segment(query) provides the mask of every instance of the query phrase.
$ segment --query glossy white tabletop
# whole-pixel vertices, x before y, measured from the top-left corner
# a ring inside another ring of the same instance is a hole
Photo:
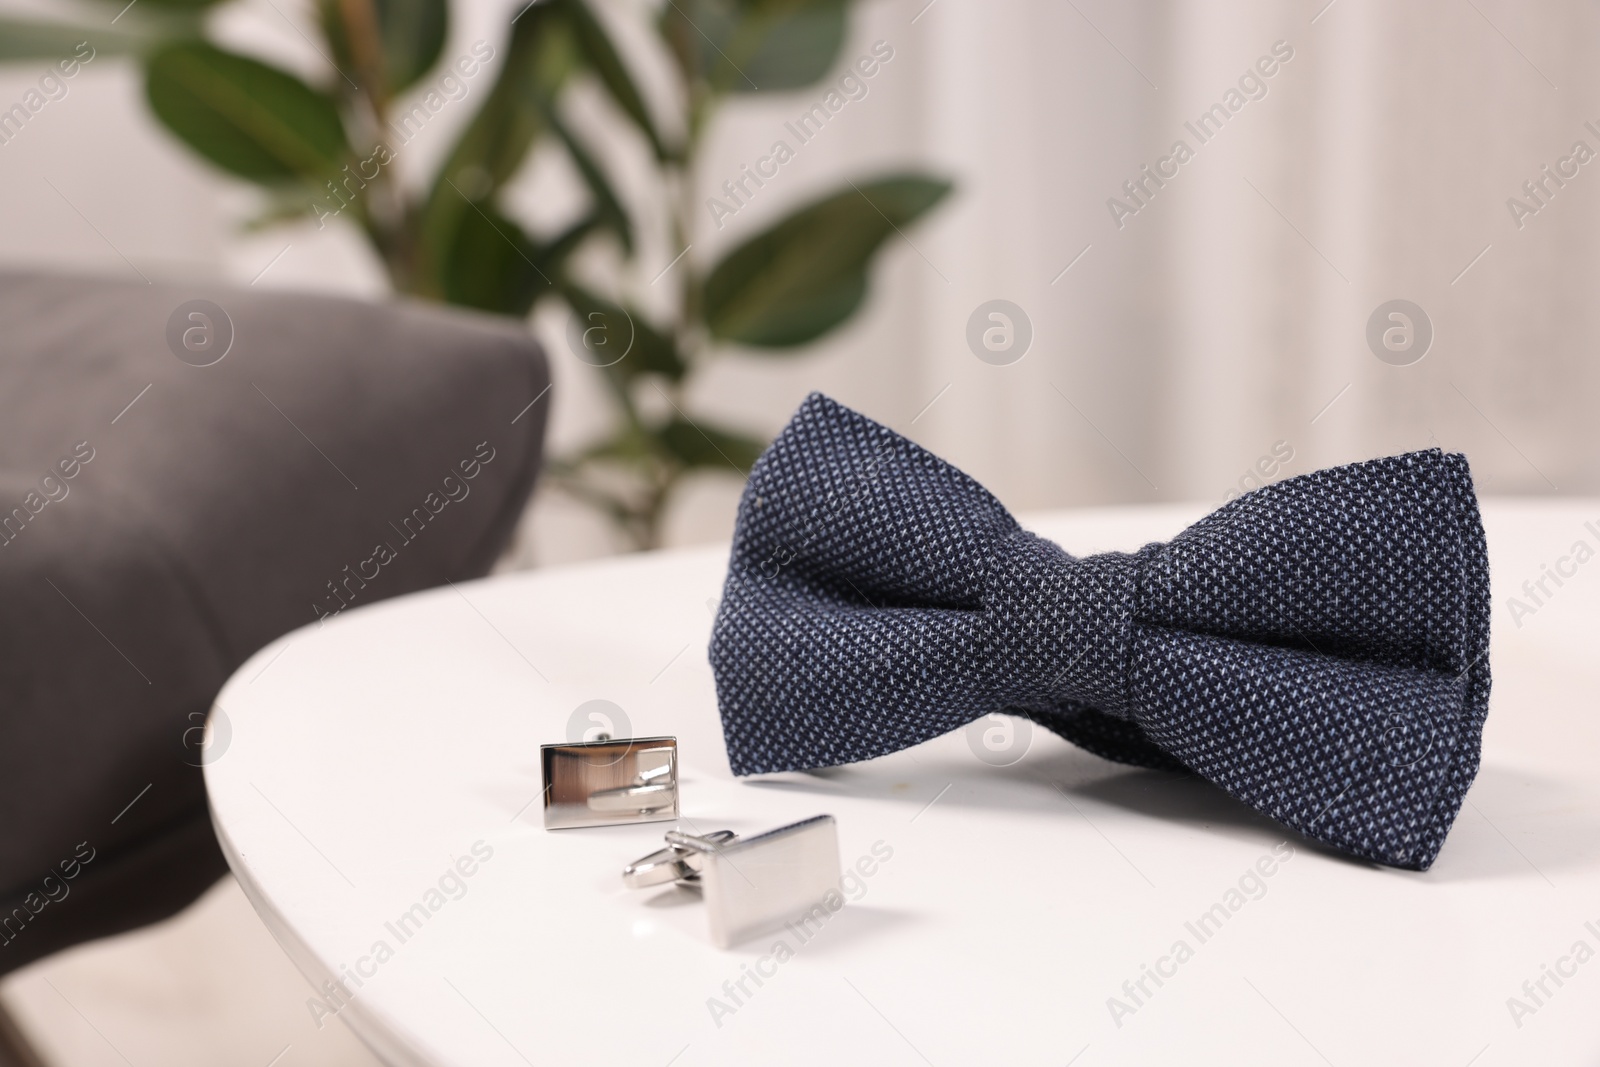
[[[1600,561],[1600,502],[1491,501],[1484,506],[1494,589],[1493,690],[1481,772],[1433,870],[1420,875],[1349,861],[1311,846],[1202,782],[1109,764],[1041,730],[984,723],[888,758],[819,774],[735,782],[726,767],[705,648],[726,562],[724,549],[657,554],[498,578],[380,603],[281,639],[249,661],[222,690],[207,783],[222,846],[256,908],[314,984],[342,975],[352,995],[324,1000],[390,1063],[434,1065],[971,1064],[1473,1064],[1594,1064],[1600,1057],[1600,701]],[[541,824],[539,744],[566,738],[573,711],[596,699],[622,708],[631,734],[679,737],[685,829],[756,832],[823,812],[835,815],[852,900],[806,940],[784,931],[724,952],[710,945],[702,903],[684,889],[624,890],[623,864],[659,847],[666,824],[546,832]],[[1079,554],[1168,538],[1207,509],[1197,506],[1058,513],[1026,524]],[[1534,604],[1521,589],[1546,564],[1571,573]],[[1534,609],[1511,616],[1513,594]]]

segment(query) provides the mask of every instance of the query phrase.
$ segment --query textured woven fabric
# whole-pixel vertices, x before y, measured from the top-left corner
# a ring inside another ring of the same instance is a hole
[[[729,759],[737,775],[829,766],[883,756],[1000,711],[1026,716],[1101,757],[1139,765],[1197,772],[1260,812],[1337,849],[1387,865],[1424,870],[1432,863],[1476,773],[1490,684],[1488,571],[1483,534],[1466,459],[1432,450],[1317,471],[1240,496],[1167,543],[1080,559],[1021,529],[995,498],[969,477],[891,430],[814,393],[754,467],[740,506],[729,573],[710,648]]]

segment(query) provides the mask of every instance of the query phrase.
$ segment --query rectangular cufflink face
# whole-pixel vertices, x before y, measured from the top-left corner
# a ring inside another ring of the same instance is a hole
[[[836,823],[832,816],[822,815],[751,838],[742,838],[709,854],[701,875],[712,940],[719,948],[726,948],[759,934],[811,916],[826,919],[816,911],[836,911],[842,902],[839,891],[841,873]],[[826,899],[831,892],[837,900]]]
[[[542,745],[541,752],[544,787],[544,819],[546,829],[555,829],[675,820],[679,815],[676,739],[671,737],[653,737]]]

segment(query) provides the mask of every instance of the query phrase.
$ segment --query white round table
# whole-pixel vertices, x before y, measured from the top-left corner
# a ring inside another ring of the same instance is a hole
[[[736,782],[727,769],[705,649],[725,567],[724,549],[668,552],[496,578],[383,602],[286,636],[247,662],[219,694],[207,780],[216,829],[235,873],[260,914],[321,995],[307,1010],[340,1015],[391,1065],[939,1064],[1447,1064],[1595,1063],[1600,1044],[1600,789],[1596,777],[1600,563],[1569,557],[1578,540],[1600,549],[1600,501],[1491,501],[1484,507],[1494,587],[1493,691],[1481,770],[1435,867],[1424,875],[1380,868],[1320,851],[1202,782],[1107,763],[1037,729],[1026,748],[997,721],[877,761],[821,773]],[[599,698],[623,709],[632,734],[678,736],[685,830],[754,833],[823,812],[835,815],[852,900],[806,941],[784,931],[723,952],[711,946],[702,903],[687,889],[625,890],[622,865],[660,847],[666,823],[547,832],[542,825],[539,744],[565,739],[574,709]],[[1026,524],[1079,554],[1167,539],[1207,509],[1172,506],[1050,514]],[[1521,585],[1557,565],[1573,574],[1533,606]],[[1511,616],[1512,595],[1534,607]]]

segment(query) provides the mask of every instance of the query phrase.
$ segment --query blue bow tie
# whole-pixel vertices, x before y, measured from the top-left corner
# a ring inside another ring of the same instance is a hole
[[[1239,497],[1165,544],[1081,558],[1021,529],[996,499],[972,479],[889,429],[814,393],[754,466],[739,508],[730,569],[710,648],[727,748],[735,775],[831,766],[889,754],[1001,711],[1028,717],[1099,756],[1135,765],[1198,773],[1263,814],[1337,849],[1387,865],[1422,870],[1432,863],[1476,773],[1489,691],[1489,591],[1484,538],[1466,458],[1435,450],[1373,460],[1288,479]]]

